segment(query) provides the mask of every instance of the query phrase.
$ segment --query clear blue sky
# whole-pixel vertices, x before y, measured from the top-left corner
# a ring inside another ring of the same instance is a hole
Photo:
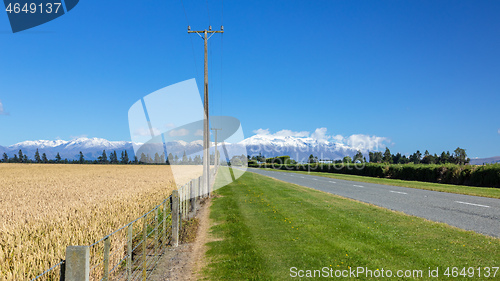
[[[212,114],[234,116],[241,120],[246,136],[258,129],[304,131],[325,127],[330,135],[363,134],[389,138],[391,151],[406,153],[428,149],[431,153],[463,147],[471,157],[500,156],[500,1],[227,1],[223,3],[224,36],[215,35],[210,41],[211,52],[210,69]],[[160,88],[195,77],[200,85],[203,78],[203,40],[186,32],[187,21],[181,0],[117,1],[84,0],[65,16],[27,31],[12,35],[6,12],[0,11],[0,143],[5,146],[26,140],[62,138],[66,140],[83,135],[114,140],[130,140],[127,116],[128,108],[142,97]],[[192,29],[205,29],[210,23],[217,29],[222,22],[222,0],[208,0],[209,20],[206,1],[182,0]]]

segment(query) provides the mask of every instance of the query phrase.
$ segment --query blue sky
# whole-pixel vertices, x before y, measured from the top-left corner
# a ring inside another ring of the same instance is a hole
[[[452,151],[458,146],[466,149],[470,157],[500,156],[500,35],[500,1],[223,1],[216,0],[201,1],[179,0],[120,1],[116,0],[99,1],[83,0],[69,13],[44,25],[12,35],[6,12],[0,12],[0,144],[5,146],[26,140],[61,138],[67,140],[78,136],[99,137],[111,140],[130,140],[127,116],[129,107],[142,97],[163,87],[195,77],[200,88],[203,77],[203,41],[196,35],[185,32],[188,23],[195,29],[204,29],[210,24],[218,29],[223,20],[225,35],[210,38],[210,74],[211,114],[239,117],[247,136],[267,130],[272,134],[282,130],[315,132],[316,128],[326,128],[327,136],[367,135],[385,138],[392,152],[412,153],[418,149],[439,153],[444,150]]]

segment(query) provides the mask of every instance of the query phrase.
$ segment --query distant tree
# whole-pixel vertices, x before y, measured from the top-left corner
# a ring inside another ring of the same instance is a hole
[[[18,155],[19,159],[19,162],[22,163],[24,159],[24,156],[22,151],[20,148],[19,153],[19,157]]]
[[[46,153],[44,153],[43,152],[41,161],[44,163],[48,163],[50,161],[48,161]]]
[[[134,164],[138,164],[139,162],[137,156],[134,155],[134,162],[133,160]]]
[[[369,162],[372,163],[381,163],[383,161],[383,157],[382,152],[369,152]]]
[[[121,163],[124,164],[128,164],[129,162],[129,157],[127,151],[125,150],[126,151],[122,151],[121,156]]]
[[[14,154],[14,156],[11,162],[14,163],[18,163],[19,162],[19,158],[18,158],[17,154]]]
[[[260,155],[256,156],[256,160],[259,162],[265,162],[266,157],[259,152],[259,154]]]
[[[7,154],[5,153],[3,153],[3,157],[2,161],[5,163],[8,163],[9,162],[9,158]]]
[[[143,153],[142,152],[140,158],[139,162],[142,163],[148,163],[148,160],[145,154]]]
[[[160,163],[165,164],[166,162],[165,155],[164,151],[161,156],[160,154]]]
[[[24,158],[22,162],[24,163],[28,163],[29,161],[29,160],[26,154],[25,153]]]
[[[362,164],[363,160],[363,155],[361,151],[359,149],[353,159],[353,162],[356,163],[356,161],[360,161]]]
[[[386,163],[390,163],[389,164],[393,163],[393,160],[392,155],[388,147],[386,147],[386,149],[384,153],[383,161]]]
[[[108,158],[105,150],[103,150],[102,155],[98,157],[98,162],[102,164],[107,164],[108,162]]]
[[[42,161],[40,157],[39,150],[37,149],[34,156],[34,159],[36,163],[41,163]]]
[[[174,157],[171,152],[170,154],[169,152],[167,159],[167,164],[171,165],[174,164]]]
[[[401,153],[398,152],[396,155],[392,155],[392,159],[394,164],[400,164],[401,159],[402,157]]]
[[[161,163],[159,154],[157,153],[155,153],[154,158],[154,163],[158,164]]]
[[[179,164],[179,158],[176,154],[174,158],[174,163],[177,164]]]
[[[200,165],[202,164],[202,160],[200,155],[196,155],[194,159],[194,164],[196,165]]]
[[[410,162],[409,158],[405,155],[404,155],[399,159],[399,163],[404,164],[406,164]]]
[[[188,163],[188,159],[185,150],[182,157],[182,164],[184,164],[184,165]]]
[[[410,158],[411,159],[409,160],[415,164],[420,164],[422,155],[420,151],[418,149],[417,152],[413,154]]]
[[[467,158],[466,150],[459,147],[457,147],[454,152],[454,154],[455,162],[460,165],[463,165],[469,162],[471,160]]]
[[[58,152],[55,158],[56,162],[57,163],[61,162],[61,157],[59,153],[60,152]]]
[[[423,157],[421,162],[425,164],[434,164],[439,161],[437,155],[434,156],[429,153],[428,150],[426,150]]]
[[[116,151],[112,151],[114,152],[111,152],[109,159],[109,162],[112,164],[116,164],[118,163],[118,159]]]
[[[80,150],[79,155],[79,163],[82,164],[85,162],[84,156],[82,152]]]
[[[317,156],[313,156],[313,154],[310,154],[310,155],[308,159],[308,163],[316,163],[318,162],[318,158]]]
[[[343,159],[343,163],[352,163],[353,162],[350,156],[345,156]]]

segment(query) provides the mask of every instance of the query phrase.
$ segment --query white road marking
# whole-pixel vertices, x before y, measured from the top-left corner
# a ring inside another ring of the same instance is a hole
[[[407,194],[408,193],[395,191],[389,191],[393,193],[403,194]]]
[[[458,201],[454,201],[457,203],[469,205],[483,207],[488,208],[491,206],[477,204],[465,202]]]
[[[313,178],[313,180],[318,180],[314,178]]]
[[[306,177],[301,176],[299,177],[304,179]]]
[[[364,186],[358,185],[352,185],[355,187],[359,187],[364,188]]]
[[[328,182],[335,184],[337,182],[331,181]]]

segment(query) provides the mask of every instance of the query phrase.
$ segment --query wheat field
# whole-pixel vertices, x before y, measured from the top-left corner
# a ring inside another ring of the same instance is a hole
[[[177,176],[175,183],[169,166],[143,165],[69,165],[47,164],[0,164],[0,280],[29,280],[64,258],[67,245],[89,245],[143,214],[169,196],[175,188],[202,174],[201,166],[176,167],[182,171],[181,176]]]

